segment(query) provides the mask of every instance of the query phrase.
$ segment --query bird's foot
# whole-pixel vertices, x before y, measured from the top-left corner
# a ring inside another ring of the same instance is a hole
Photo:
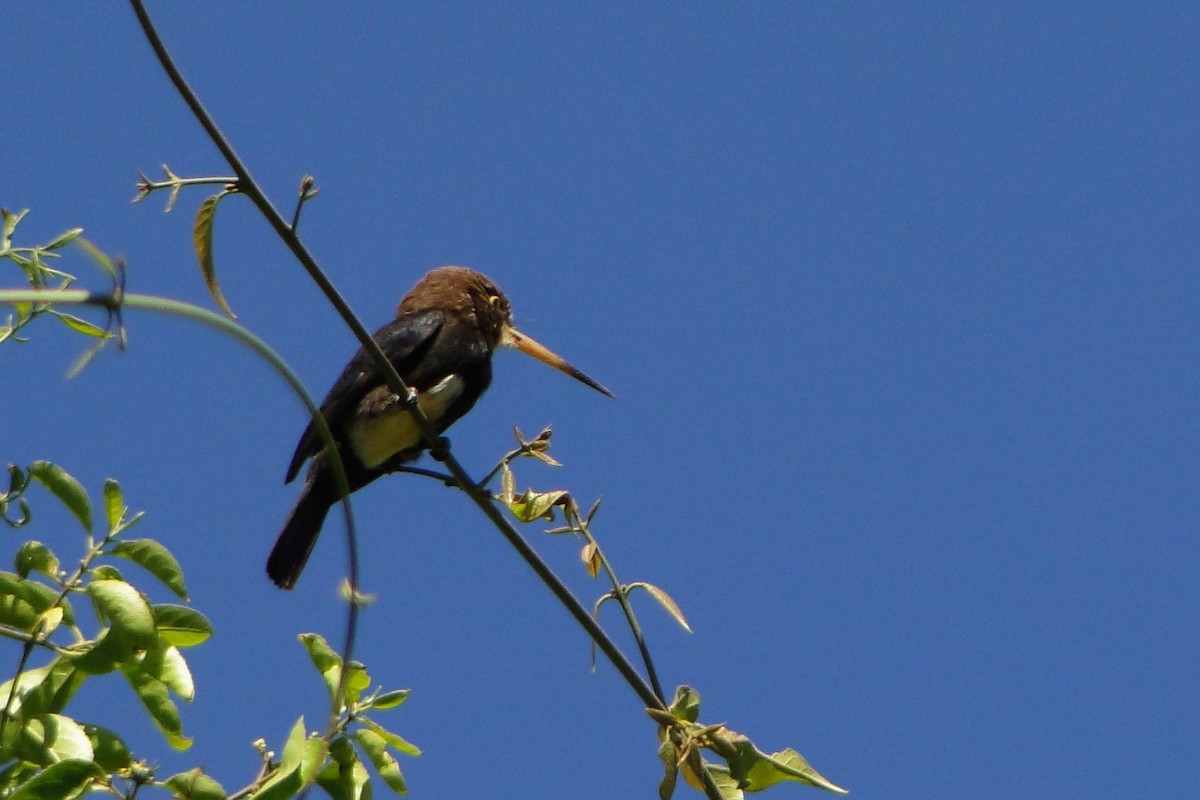
[[[443,462],[449,457],[450,451],[450,442],[448,438],[444,437],[438,437],[435,441],[435,445],[429,449],[430,455],[435,461]]]

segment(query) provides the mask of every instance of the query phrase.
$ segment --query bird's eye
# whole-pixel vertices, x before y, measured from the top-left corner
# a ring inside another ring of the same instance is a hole
[[[495,294],[491,294],[488,298],[489,303],[494,306],[498,306],[501,302],[501,298]]]

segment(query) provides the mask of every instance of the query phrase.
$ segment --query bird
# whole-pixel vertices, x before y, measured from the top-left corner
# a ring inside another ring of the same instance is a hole
[[[489,386],[492,376],[492,356],[498,348],[511,348],[524,352],[612,398],[610,391],[513,326],[511,302],[487,276],[464,266],[441,266],[421,278],[399,303],[395,318],[376,331],[372,336],[409,388],[415,392],[418,405],[439,435],[468,412]],[[354,492],[408,462],[418,459],[428,445],[401,398],[389,387],[370,355],[361,349],[350,360],[321,403],[320,412],[330,428],[344,466],[350,492]],[[311,421],[299,439],[285,477],[285,484],[294,481],[305,461],[311,461],[301,492],[285,521],[267,561],[267,574],[279,588],[293,589],[307,562],[331,507],[342,499],[321,435]]]

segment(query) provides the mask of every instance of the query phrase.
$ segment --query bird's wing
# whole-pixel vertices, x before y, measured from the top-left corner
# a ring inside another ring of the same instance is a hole
[[[424,355],[435,340],[444,323],[443,313],[437,309],[399,316],[375,332],[373,337],[401,376],[406,378],[411,369]],[[380,372],[371,357],[360,349],[350,361],[321,404],[322,415],[332,428],[344,414],[352,411],[369,391],[383,382]],[[323,450],[323,443],[311,420],[299,441],[287,472],[285,482],[291,482],[297,475],[303,463]]]

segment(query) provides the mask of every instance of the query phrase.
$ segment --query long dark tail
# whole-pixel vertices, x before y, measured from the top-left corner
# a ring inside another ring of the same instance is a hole
[[[283,526],[267,561],[266,570],[272,581],[282,589],[293,589],[306,564],[320,534],[323,524],[332,505],[337,502],[337,493],[328,491],[325,481],[318,475],[310,474],[298,499]]]

